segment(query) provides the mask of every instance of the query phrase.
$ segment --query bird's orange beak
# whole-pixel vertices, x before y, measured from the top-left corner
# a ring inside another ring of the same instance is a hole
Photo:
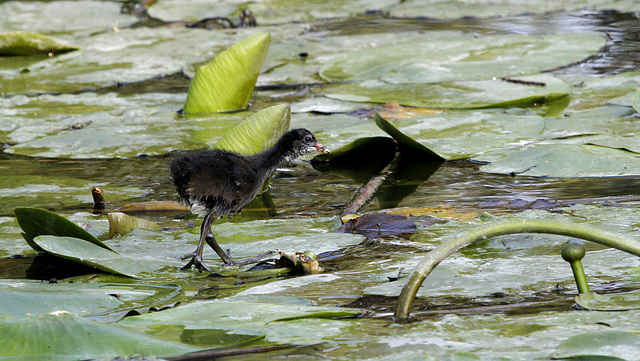
[[[320,143],[318,141],[314,147],[317,152],[326,153],[330,153],[330,150],[326,147]]]

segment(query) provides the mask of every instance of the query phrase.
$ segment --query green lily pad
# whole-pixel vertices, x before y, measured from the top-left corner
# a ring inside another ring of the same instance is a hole
[[[49,235],[63,237],[72,237],[99,249],[106,250],[117,255],[112,249],[94,236],[66,218],[57,214],[43,209],[35,208],[16,208],[14,212],[23,231],[23,236],[29,245],[37,251],[42,252],[48,252],[39,245],[35,238],[41,236]]]
[[[544,115],[556,115],[560,112],[569,104],[571,89],[568,84],[557,78],[547,75],[536,75],[523,77],[486,80],[470,80],[432,84],[418,84],[414,83],[404,84],[390,83],[379,80],[367,80],[362,82],[330,84],[320,89],[320,93],[330,98],[353,102],[386,103],[393,102],[408,106],[457,109],[506,108],[513,107],[532,108],[564,100],[561,107],[555,106],[552,113],[545,109]]]
[[[38,236],[32,240],[39,248],[45,252],[61,258],[95,268],[104,272],[136,278],[139,273],[152,271],[157,269],[162,266],[152,262],[148,262],[138,259],[124,257],[113,251],[102,248],[84,240],[72,237],[52,236]]]
[[[591,292],[580,294],[575,298],[578,305],[588,310],[609,311],[624,311],[632,309],[640,309],[640,306],[638,302],[640,299],[640,294],[637,292],[629,292],[617,294],[608,294],[604,295]]]
[[[533,176],[558,177],[589,177],[612,176],[640,175],[640,154],[626,150],[594,145],[547,144],[537,144],[514,152],[481,167],[482,171],[490,173],[515,174]]]
[[[362,315],[362,310],[351,308],[340,308],[325,306],[312,306],[297,304],[289,304],[280,299],[278,303],[249,301],[239,297],[232,297],[224,299],[193,304],[156,313],[124,318],[117,324],[153,335],[157,332],[162,332],[163,336],[171,340],[181,340],[188,333],[198,331],[204,333],[214,330],[225,330],[230,333],[249,336],[264,335],[267,342],[289,343],[315,343],[335,337],[341,334],[342,330],[349,327],[353,319],[320,319],[316,322],[310,322],[305,318],[331,315],[339,317]],[[273,322],[278,320],[283,321],[287,318],[286,322]],[[317,327],[321,321],[322,327]]]
[[[89,283],[85,282],[65,283],[44,283],[40,281],[12,280],[2,280],[0,284],[0,294],[3,300],[0,306],[0,314],[9,315],[15,317],[47,313],[64,310],[79,315],[103,321],[113,313],[121,314],[130,310],[134,309],[141,313],[143,308],[155,307],[160,308],[166,304],[179,293],[180,287],[173,285],[157,285],[133,283],[120,284],[110,283]]]
[[[462,34],[455,32],[441,32],[436,36],[423,37],[422,43],[414,41],[350,52],[322,67],[319,74],[324,79],[332,82],[336,81],[378,79],[393,83],[427,83],[477,80],[526,75],[578,61],[596,53],[606,42],[600,35],[580,33],[576,34],[543,35],[527,36],[517,35],[489,36],[476,38],[473,34]]]
[[[0,345],[0,355],[11,360],[54,360],[109,359],[137,355],[141,355],[167,357],[196,351],[200,348],[139,334],[116,326],[99,323],[62,311],[56,313],[37,315],[30,315],[18,318],[5,317],[0,324],[0,332],[3,336],[3,341]]]
[[[271,36],[267,31],[246,38],[216,56],[212,61],[198,69],[191,82],[183,110],[188,113],[231,111],[242,109],[247,107],[263,62],[266,56],[271,40]]]
[[[381,117],[376,117],[376,124],[400,143],[422,152],[433,153],[444,159],[457,159],[471,157],[495,149],[503,148],[508,144],[527,139],[535,138],[543,132],[545,125],[544,118],[536,116],[493,112],[489,111],[483,112],[449,112],[431,116],[419,117],[396,121],[386,121]]]
[[[42,34],[33,32],[15,31],[17,32],[10,32],[0,33],[0,55],[10,56],[23,55],[46,55],[51,53],[60,54],[80,49],[70,45],[64,44],[52,38]]]
[[[581,334],[571,337],[558,346],[556,350],[553,354],[553,359],[596,359],[596,357],[605,357],[597,359],[608,360],[625,360],[627,361],[640,360],[640,334],[632,331],[614,330],[608,330],[606,331],[594,331]]]
[[[280,137],[288,130],[291,118],[291,113],[289,105],[283,104],[270,107],[259,112],[250,117],[230,130],[214,144],[213,149],[221,149],[237,153],[246,156],[262,152],[275,144]]]

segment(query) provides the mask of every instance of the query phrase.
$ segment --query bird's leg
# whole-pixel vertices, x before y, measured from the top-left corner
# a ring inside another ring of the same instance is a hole
[[[228,266],[232,265],[236,265],[236,263],[231,257],[228,253],[224,252],[215,239],[215,237],[209,227],[209,231],[205,239],[206,241],[209,245],[220,257],[223,260],[224,264]]]
[[[210,245],[212,245],[207,238],[211,231],[211,224],[215,218],[213,212],[209,212],[205,217],[202,223],[200,237],[198,245],[195,251],[191,253],[185,255],[180,258],[184,260],[191,258],[189,262],[183,267],[180,269],[183,270],[190,269],[192,265],[195,266],[198,271],[202,272],[203,269],[209,272],[213,272],[202,260],[203,252],[205,241]],[[213,240],[213,244],[217,245],[214,238]],[[213,245],[212,247],[219,254],[215,247]]]

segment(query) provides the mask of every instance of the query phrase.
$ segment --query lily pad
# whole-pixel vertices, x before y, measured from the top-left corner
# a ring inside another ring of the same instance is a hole
[[[137,278],[139,273],[152,271],[158,269],[160,266],[152,262],[145,262],[140,259],[129,258],[121,256],[114,251],[104,249],[84,240],[72,237],[50,236],[38,236],[32,240],[41,250],[52,255],[88,266],[109,273],[135,278]]]
[[[591,292],[580,294],[576,297],[576,303],[580,306],[587,310],[608,311],[624,311],[632,309],[640,309],[638,302],[640,299],[640,294],[637,292],[630,292],[614,294],[599,294]]]
[[[543,144],[538,144],[514,152],[487,165],[481,167],[482,171],[490,173],[516,174],[521,175],[553,177],[591,177],[640,175],[640,154],[626,150],[594,145]]]
[[[13,360],[54,360],[110,359],[126,356],[140,355],[157,356],[173,356],[196,351],[200,348],[139,334],[116,326],[99,323],[61,311],[56,313],[37,315],[31,315],[19,318],[11,318],[5,317],[0,324],[0,332],[3,336],[3,341],[0,345],[0,354]]]
[[[100,252],[106,250],[117,255],[112,249],[94,236],[66,218],[55,213],[43,209],[35,208],[16,208],[14,212],[23,231],[23,236],[29,245],[37,251],[42,252],[49,252],[41,247],[35,239],[40,236],[45,236],[47,235],[65,237],[72,237],[90,245],[95,248],[102,249]]]
[[[60,54],[80,49],[77,47],[65,44],[43,34],[32,32],[28,32],[18,31],[16,32],[10,32],[0,33],[0,55],[10,56],[23,55],[45,55],[53,53]]]
[[[588,359],[596,359],[596,357],[604,357],[605,360],[624,360],[629,361],[640,360],[640,336],[637,332],[620,330],[608,330],[606,331],[597,331],[589,332],[571,337],[558,346],[556,350],[553,354],[553,359]]]
[[[261,68],[270,44],[271,36],[267,31],[248,37],[221,53],[208,64],[199,68],[191,82],[183,110],[188,113],[231,111],[246,108],[248,104]]]
[[[471,80],[433,84],[418,84],[414,83],[404,84],[390,83],[379,80],[367,80],[362,82],[330,84],[320,89],[320,93],[330,98],[354,102],[383,103],[393,102],[408,106],[438,108],[462,109],[497,108],[507,108],[511,107],[532,108],[559,101],[564,99],[563,107],[554,107],[552,115],[556,115],[564,109],[569,103],[571,88],[566,83],[559,79],[548,75],[536,75],[523,77],[486,80]],[[546,110],[545,115],[550,113]]]
[[[596,53],[606,43],[600,35],[583,33],[571,34],[525,36],[517,35],[476,37],[471,34],[462,34],[455,32],[440,32],[437,37],[424,37],[423,41],[418,43],[414,41],[350,52],[339,59],[328,63],[320,70],[320,76],[327,81],[336,81],[378,79],[393,83],[433,83],[438,82],[479,80],[533,74],[543,70],[576,62]]]
[[[133,330],[142,331],[152,335],[162,332],[162,336],[170,340],[179,340],[183,338],[185,333],[198,331],[203,332],[210,330],[223,330],[239,335],[265,335],[265,339],[270,342],[287,343],[314,343],[333,338],[341,334],[345,328],[349,328],[351,320],[327,319],[310,322],[306,318],[316,318],[322,316],[332,316],[336,318],[348,316],[363,315],[363,311],[358,309],[299,305],[294,305],[283,302],[276,303],[260,302],[245,300],[241,297],[232,297],[211,302],[202,302],[168,310],[163,312],[132,317],[128,317],[118,322],[118,325],[129,327]],[[321,322],[322,327],[317,326]],[[290,319],[285,322],[284,318]],[[283,322],[273,322],[279,320]]]
[[[457,159],[469,157],[498,148],[504,147],[508,144],[537,137],[542,133],[545,127],[544,118],[530,115],[520,115],[487,111],[483,112],[450,112],[437,115],[413,118],[391,122],[385,120],[378,116],[375,123],[400,143],[422,152],[433,153],[444,159]]]
[[[29,314],[43,314],[62,310],[97,320],[104,320],[106,315],[113,313],[122,313],[134,309],[138,310],[142,308],[154,306],[158,308],[163,306],[179,293],[180,288],[174,285],[149,285],[132,283],[122,284],[100,283],[45,283],[40,281],[10,280],[0,281],[0,291],[3,301],[0,305],[0,314],[9,315],[15,317],[25,316]]]

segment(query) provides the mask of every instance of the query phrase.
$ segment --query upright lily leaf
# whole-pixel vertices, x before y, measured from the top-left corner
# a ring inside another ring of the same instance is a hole
[[[78,238],[115,253],[112,249],[94,236],[66,218],[55,213],[43,209],[22,207],[13,209],[18,221],[18,222],[23,231],[23,236],[27,243],[38,252],[46,252],[33,241],[34,238],[43,235],[47,235]]]
[[[95,322],[64,312],[57,312],[50,314],[34,315],[18,318],[5,318],[0,324],[0,332],[3,336],[3,340],[0,344],[0,355],[11,360],[53,360],[112,359],[125,356],[134,355],[172,356],[196,351],[200,348],[155,338],[127,330],[120,327]]]
[[[230,130],[221,138],[216,143],[212,148],[230,151],[246,156],[258,153],[270,147],[286,132],[290,125],[291,115],[290,106],[281,104],[270,107],[259,112],[250,117]]]
[[[17,32],[6,32],[0,34],[0,55],[9,56],[34,55],[40,54],[45,55],[51,53],[63,53],[80,49],[77,47],[61,43],[54,39],[42,34],[33,32],[15,31]]]
[[[378,127],[395,139],[398,143],[407,147],[427,154],[435,159],[439,160],[443,160],[444,158],[422,144],[416,141],[410,137],[406,135],[399,130],[392,124],[383,118],[377,113],[375,115],[375,121]]]
[[[191,82],[183,110],[188,113],[231,111],[246,108],[248,104],[263,62],[267,54],[271,39],[269,32],[263,32],[251,36],[239,42],[221,53],[210,62],[198,69]]]
[[[136,274],[147,271],[151,271],[163,265],[158,266],[152,262],[123,257],[112,251],[104,249],[83,240],[77,238],[52,236],[40,236],[33,239],[33,242],[44,251],[55,256],[91,267],[95,268],[104,272],[136,278]]]

